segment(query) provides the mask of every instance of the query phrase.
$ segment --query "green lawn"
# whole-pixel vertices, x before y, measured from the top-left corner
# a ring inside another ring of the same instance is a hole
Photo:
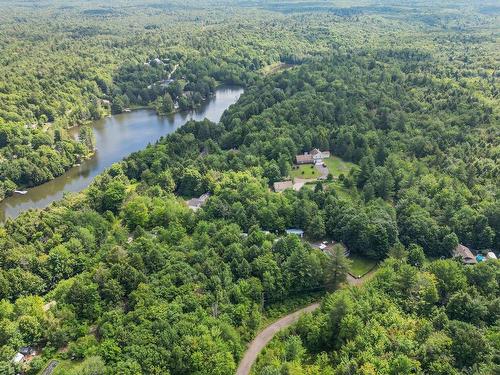
[[[345,187],[342,183],[337,180],[332,180],[334,181],[327,181],[323,182],[323,184],[326,188],[327,189],[331,189],[335,190],[338,196],[342,198],[348,198],[352,199],[356,197],[357,195],[355,190],[354,189],[350,190]]]
[[[265,66],[259,70],[265,75],[274,74],[281,71],[289,69],[294,66],[292,65],[280,62],[276,62]]]
[[[291,173],[291,177],[296,178],[309,179],[313,179],[317,178],[321,176],[321,173],[316,169],[314,165],[310,164],[306,164],[308,165],[301,165],[296,169],[292,169]]]
[[[329,171],[334,177],[338,177],[341,174],[348,175],[349,171],[354,167],[355,167],[355,164],[348,162],[344,161],[338,157],[334,156],[332,156],[329,158],[323,159],[324,164],[326,165],[329,170]]]
[[[355,276],[359,276],[363,275],[369,271],[376,265],[376,261],[369,259],[356,255],[352,255],[348,257],[350,259],[352,263],[350,269],[350,273]]]
[[[65,374],[69,371],[71,370],[75,370],[81,362],[82,361],[78,361],[64,360],[56,358],[52,358],[51,360],[47,360],[45,366],[40,370],[39,375],[43,374],[44,371],[52,359],[54,359],[58,361],[59,362],[52,372],[52,375],[60,375]]]

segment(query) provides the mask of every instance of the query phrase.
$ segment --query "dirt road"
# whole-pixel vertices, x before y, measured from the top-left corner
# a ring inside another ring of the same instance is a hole
[[[302,314],[311,312],[317,309],[320,305],[319,303],[315,303],[304,308],[284,317],[273,323],[260,332],[250,344],[237,370],[236,375],[246,375],[250,374],[250,370],[257,357],[262,350],[278,331],[288,327],[297,322]]]
[[[302,314],[312,312],[320,306],[320,303],[315,303],[306,307],[284,317],[273,323],[260,332],[250,344],[241,361],[237,370],[236,375],[249,375],[252,366],[260,353],[277,332],[292,325],[297,322]],[[353,286],[359,286],[374,276],[376,270],[373,270],[363,277],[359,279],[355,279],[355,278],[347,274],[347,284]]]

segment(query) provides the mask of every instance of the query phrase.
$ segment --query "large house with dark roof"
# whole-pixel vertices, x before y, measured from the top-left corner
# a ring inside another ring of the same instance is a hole
[[[307,152],[301,155],[296,155],[296,163],[300,165],[301,164],[315,164],[322,163],[323,159],[331,157],[330,156],[330,151],[320,151],[320,150],[316,148],[307,153]]]

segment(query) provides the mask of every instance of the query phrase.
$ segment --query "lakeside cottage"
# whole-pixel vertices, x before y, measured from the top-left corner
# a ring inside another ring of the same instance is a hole
[[[309,153],[307,152],[301,155],[296,155],[296,163],[300,165],[301,164],[321,164],[325,158],[329,158],[331,156],[330,151],[322,151],[316,148],[312,150]]]

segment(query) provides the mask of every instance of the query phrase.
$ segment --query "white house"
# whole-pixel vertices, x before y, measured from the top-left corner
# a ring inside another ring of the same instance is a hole
[[[331,157],[330,156],[330,152],[328,151],[319,151],[321,150],[314,148],[311,152],[312,157],[315,164],[322,163],[323,161],[323,159]]]
[[[206,193],[197,198],[193,198],[187,201],[187,204],[190,209],[194,211],[196,211],[200,209],[206,202],[210,195],[210,193]]]
[[[321,164],[325,158],[329,158],[331,156],[330,151],[320,151],[319,149],[315,148],[309,153],[305,153],[301,155],[296,155],[296,163],[300,165],[301,164]]]

